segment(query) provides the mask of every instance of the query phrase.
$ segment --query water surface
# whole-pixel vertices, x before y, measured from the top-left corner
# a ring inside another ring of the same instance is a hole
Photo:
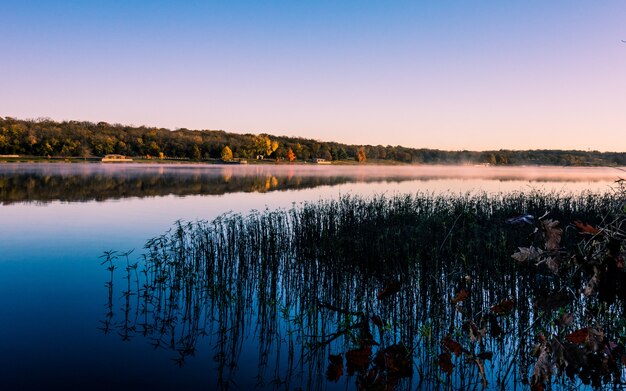
[[[0,389],[211,389],[216,385],[219,361],[215,356],[215,341],[207,337],[192,356],[180,367],[168,349],[154,348],[147,339],[135,336],[127,342],[121,335],[104,334],[100,328],[108,312],[107,282],[108,274],[99,257],[107,250],[135,250],[133,257],[140,255],[147,240],[164,233],[178,220],[210,220],[228,211],[247,213],[251,210],[289,208],[295,203],[338,197],[343,194],[365,195],[425,192],[512,192],[538,189],[578,193],[585,190],[608,191],[623,172],[608,168],[498,167],[390,167],[250,166],[58,164],[0,164],[0,283],[0,344],[3,353],[0,364]],[[256,385],[272,389],[273,368],[265,368],[259,381],[259,343],[252,329],[241,336],[246,347],[237,362],[239,387],[246,388]],[[351,382],[337,384],[342,390]],[[284,332],[285,324],[277,327]],[[324,367],[318,374],[323,378]]]

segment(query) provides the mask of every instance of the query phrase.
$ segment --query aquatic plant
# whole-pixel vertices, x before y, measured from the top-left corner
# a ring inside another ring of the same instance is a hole
[[[592,230],[621,233],[623,217],[616,207],[623,199],[623,193],[579,194],[536,193],[436,195],[426,194],[362,197],[351,196],[299,205],[287,210],[254,211],[248,215],[226,214],[210,222],[178,222],[172,230],[147,242],[138,273],[127,260],[120,321],[107,320],[123,339],[139,334],[151,339],[154,347],[174,350],[178,366],[195,353],[200,340],[207,337],[216,362],[216,385],[223,389],[235,383],[240,356],[245,349],[244,336],[252,331],[259,358],[258,386],[324,388],[331,382],[347,379],[363,389],[406,387],[467,389],[497,386],[504,388],[528,381],[536,388],[551,381],[555,367],[561,366],[551,335],[558,335],[558,342],[576,343],[574,326],[597,338],[601,324],[604,339],[623,347],[623,298],[602,305],[603,298],[579,295],[576,290],[593,281],[595,264],[584,261],[584,254],[592,254],[595,259],[610,250],[623,257],[623,239],[616,248],[608,237],[596,233],[582,242],[579,232],[590,236]],[[596,378],[577,369],[569,380],[573,386]],[[520,226],[506,222],[519,215],[539,216]],[[614,370],[610,379],[600,376],[601,383],[624,381]],[[532,358],[533,337],[537,336],[539,359]],[[110,293],[107,308],[114,308],[115,296]]]

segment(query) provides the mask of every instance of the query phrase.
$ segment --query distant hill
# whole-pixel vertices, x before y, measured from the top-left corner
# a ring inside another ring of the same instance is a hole
[[[380,163],[447,164],[484,164],[503,165],[626,166],[626,152],[608,152],[565,150],[531,150],[451,151],[386,145],[353,145],[334,142],[264,134],[244,134],[230,133],[218,130],[195,130],[183,129],[173,130],[141,126],[137,127],[103,122],[69,121],[57,122],[49,119],[27,120],[0,117],[0,155],[52,156],[75,157],[100,157],[110,153],[131,156],[180,158],[198,161],[220,159],[226,146],[231,151],[233,158],[256,159],[256,158],[299,161],[321,158],[330,161],[372,161]]]

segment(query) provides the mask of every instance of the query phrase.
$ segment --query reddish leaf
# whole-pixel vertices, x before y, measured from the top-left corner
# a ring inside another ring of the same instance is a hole
[[[391,296],[399,292],[401,285],[399,281],[391,281],[387,283],[387,284],[383,289],[378,292],[377,297],[380,301]]]
[[[596,234],[600,233],[600,230],[586,223],[581,222],[580,220],[576,220],[575,222],[574,220],[574,225],[578,228],[581,233],[586,234],[596,235]]]
[[[570,342],[576,344],[582,344],[586,342],[588,338],[589,334],[589,329],[587,328],[584,328],[577,330],[565,336],[565,339]]]
[[[329,364],[326,373],[326,378],[330,381],[337,382],[343,374],[343,357],[340,353],[339,355],[329,355]]]
[[[365,372],[369,366],[370,362],[370,358],[372,351],[371,346],[367,346],[359,349],[349,350],[346,354],[347,373],[352,376],[355,372]]]
[[[456,304],[465,300],[469,296],[469,292],[465,289],[461,289],[457,294],[451,301],[454,304]]]
[[[448,334],[442,341],[442,343],[448,351],[452,352],[453,353],[457,356],[459,356],[463,351],[463,349],[459,343],[451,338]]]
[[[387,371],[386,376],[396,378],[408,377],[412,375],[412,355],[403,343],[398,343],[390,346],[383,350],[379,350],[374,361],[376,366]]]
[[[513,308],[516,302],[512,299],[508,299],[510,300],[505,300],[495,305],[490,308],[493,313],[498,315],[502,315],[510,313],[510,312]]]
[[[440,354],[438,359],[438,363],[442,371],[448,374],[449,375],[451,375],[454,367],[451,360],[452,355],[448,352],[443,352],[445,353]]]

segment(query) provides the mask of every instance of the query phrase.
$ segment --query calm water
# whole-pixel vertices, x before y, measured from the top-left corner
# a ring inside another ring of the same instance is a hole
[[[0,168],[0,381],[1,390],[64,389],[214,389],[220,373],[234,376],[228,384],[242,388],[273,388],[272,381],[284,375],[270,365],[259,368],[260,350],[254,327],[239,336],[242,341],[234,371],[220,371],[215,346],[220,343],[209,335],[197,344],[195,354],[179,366],[169,348],[154,347],[149,339],[136,334],[128,341],[115,330],[107,334],[100,329],[107,316],[107,288],[108,274],[99,257],[107,250],[136,250],[130,258],[137,259],[148,239],[163,234],[177,221],[210,220],[228,211],[247,213],[251,210],[289,208],[295,203],[338,197],[343,194],[367,195],[424,192],[464,193],[470,191],[508,192],[538,189],[571,192],[607,190],[622,173],[614,169],[572,168],[414,167],[222,166],[177,165],[173,166],[77,164],[2,164]],[[324,387],[349,388],[351,383],[330,384],[321,382]],[[300,375],[300,383],[305,389],[308,381]],[[285,357],[273,360],[284,364]],[[276,329],[284,332],[285,324]],[[123,315],[116,310],[116,319]],[[319,378],[325,377],[321,368]]]

